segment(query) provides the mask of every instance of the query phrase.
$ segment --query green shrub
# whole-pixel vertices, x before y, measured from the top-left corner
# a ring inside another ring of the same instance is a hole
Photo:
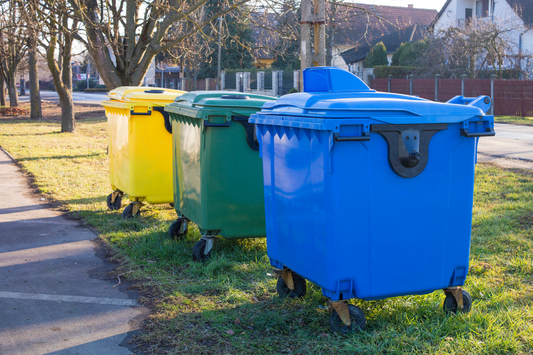
[[[414,43],[406,48],[404,50],[399,59],[399,66],[414,66],[418,60],[424,56],[427,50],[429,45],[429,41],[427,39],[423,39]]]
[[[84,91],[85,93],[89,93],[108,92],[107,88],[88,88],[90,89],[85,89]]]
[[[76,90],[80,92],[84,92],[87,88],[87,81],[85,80],[81,80],[76,82]],[[97,82],[94,80],[90,79],[89,82],[89,88],[94,88],[97,86]]]
[[[403,52],[411,46],[411,43],[409,42],[403,42],[397,49],[393,55],[392,58],[391,66],[399,66],[400,60],[400,58]]]

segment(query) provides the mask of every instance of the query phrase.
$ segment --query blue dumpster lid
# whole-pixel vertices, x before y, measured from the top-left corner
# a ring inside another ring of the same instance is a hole
[[[462,96],[456,97],[447,103],[440,103],[412,96],[380,92],[371,89],[357,77],[351,73],[336,67],[315,67],[304,70],[304,92],[285,95],[272,102],[266,102],[260,112],[253,116],[250,122],[260,123],[269,116],[293,116],[305,118],[318,118],[322,119],[335,118],[365,118],[393,124],[440,123],[457,123],[476,116],[482,116],[490,107],[490,97],[484,96],[474,99],[463,98]]]

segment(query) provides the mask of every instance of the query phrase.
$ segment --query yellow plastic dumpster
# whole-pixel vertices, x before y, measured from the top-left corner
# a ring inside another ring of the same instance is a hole
[[[108,145],[110,180],[113,193],[106,197],[109,210],[117,210],[121,208],[123,195],[127,195],[131,203],[123,210],[123,218],[127,219],[138,215],[143,201],[153,204],[173,203],[172,154],[172,128],[168,114],[164,110],[165,105],[174,102],[175,98],[185,93],[184,91],[146,87],[120,87],[111,91],[108,95],[110,99],[101,103],[105,107],[109,130],[109,141]]]

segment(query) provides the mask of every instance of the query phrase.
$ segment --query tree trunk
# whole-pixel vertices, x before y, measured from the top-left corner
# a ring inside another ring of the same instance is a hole
[[[68,90],[60,89],[58,93],[62,114],[61,125],[61,132],[75,132],[75,117],[74,113],[73,104],[72,92]]]
[[[18,91],[16,85],[16,77],[17,71],[12,71],[14,72],[8,72],[8,77],[7,75],[6,80],[8,88],[8,92],[10,103],[10,107],[18,107],[19,103],[18,102]]]
[[[29,65],[30,91],[30,100],[31,106],[30,119],[42,119],[42,112],[39,82],[38,74],[37,59],[37,53],[36,46],[31,46],[29,53]]]
[[[0,106],[6,106],[6,101],[5,88],[5,84],[3,76],[4,75],[0,75]]]

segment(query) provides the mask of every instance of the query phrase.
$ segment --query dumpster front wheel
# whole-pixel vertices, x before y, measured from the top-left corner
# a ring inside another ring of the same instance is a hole
[[[306,292],[306,280],[295,272],[292,272],[292,277],[294,288],[292,291],[289,287],[285,282],[282,277],[279,277],[277,283],[277,287],[276,287],[279,297],[283,298],[287,297],[294,298],[300,298],[305,296]]]
[[[110,210],[119,210],[121,207],[122,206],[121,201],[121,196],[119,192],[115,192],[107,196],[107,205]],[[113,202],[113,196],[114,195],[115,195],[114,198],[115,197]]]
[[[330,318],[330,327],[333,332],[339,333],[343,335],[347,335],[364,330],[366,326],[366,319],[362,310],[358,307],[350,304],[348,307],[351,324],[348,326],[343,322],[336,310],[332,311]]]
[[[202,238],[197,242],[193,248],[193,261],[202,262],[207,261],[209,258],[211,254],[211,249],[206,255],[205,252],[207,245],[207,240]]]
[[[188,221],[184,218],[179,218],[179,219],[172,223],[172,224],[169,229],[169,235],[171,239],[178,240],[182,238],[187,234],[188,230]]]
[[[466,313],[470,312],[472,305],[472,299],[470,294],[461,288],[463,305],[461,310],[459,306],[456,297],[452,292],[446,292],[446,297],[443,304],[443,309],[445,313],[450,313],[457,314],[458,312],[462,313]]]
[[[122,215],[123,219],[127,220],[132,218],[137,217],[140,215],[140,211],[141,203],[131,203],[125,208]]]

